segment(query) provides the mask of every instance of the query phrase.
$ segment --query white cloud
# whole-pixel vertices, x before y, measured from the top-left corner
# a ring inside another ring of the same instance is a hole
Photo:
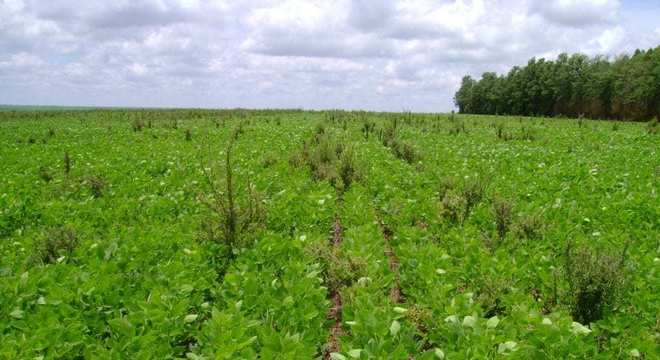
[[[604,30],[602,34],[594,40],[598,45],[598,53],[609,53],[616,49],[620,46],[623,41],[625,37],[625,30],[620,26],[616,26],[616,27],[609,29]]]
[[[619,0],[537,0],[532,2],[530,9],[532,13],[536,13],[553,22],[563,25],[575,27],[580,27],[589,26],[595,24],[611,22],[615,20],[619,10],[620,4]]]
[[[632,21],[621,21],[620,14],[625,5],[613,0],[468,0],[448,1],[426,0],[371,1],[367,0],[227,0],[217,1],[187,0],[120,0],[112,2],[83,2],[68,0],[0,0],[0,99],[0,103],[43,103],[107,105],[158,106],[364,108],[394,110],[446,111],[451,109],[453,94],[465,73],[479,76],[482,71],[506,71],[510,66],[524,63],[532,56],[553,56],[563,51],[614,54],[659,43],[660,27],[643,31]],[[654,10],[660,18],[660,9]]]

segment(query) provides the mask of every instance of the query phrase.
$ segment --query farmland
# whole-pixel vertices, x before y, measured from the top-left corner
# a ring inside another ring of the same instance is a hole
[[[0,111],[0,359],[37,358],[341,359],[586,358],[658,358],[660,338],[660,153],[659,124],[542,118],[396,113],[225,110],[58,110]]]

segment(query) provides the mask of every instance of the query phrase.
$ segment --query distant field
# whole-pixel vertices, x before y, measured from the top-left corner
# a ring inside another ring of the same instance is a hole
[[[465,115],[382,114],[358,112],[155,110],[40,111],[0,113],[0,359],[67,358],[313,359],[552,358],[658,358],[660,337],[660,140],[657,124]]]

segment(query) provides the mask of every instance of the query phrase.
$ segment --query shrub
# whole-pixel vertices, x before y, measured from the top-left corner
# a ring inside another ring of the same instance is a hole
[[[625,266],[625,261],[627,250],[627,244],[620,256],[607,253],[596,252],[586,247],[581,248],[574,251],[572,242],[569,241],[566,248],[564,271],[570,289],[568,301],[574,320],[583,324],[587,324],[602,319],[605,314],[613,309],[623,291],[627,278],[627,272]]]

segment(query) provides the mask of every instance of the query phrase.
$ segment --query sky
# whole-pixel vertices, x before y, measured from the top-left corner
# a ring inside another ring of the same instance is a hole
[[[0,0],[0,104],[29,105],[233,108],[357,109],[383,111],[445,112],[454,109],[453,96],[465,74],[478,77],[485,71],[505,72],[512,66],[525,64],[530,57],[554,58],[561,52],[614,56],[660,45],[660,0],[466,0],[462,1],[428,0],[276,0],[124,0],[102,1],[59,0]]]

